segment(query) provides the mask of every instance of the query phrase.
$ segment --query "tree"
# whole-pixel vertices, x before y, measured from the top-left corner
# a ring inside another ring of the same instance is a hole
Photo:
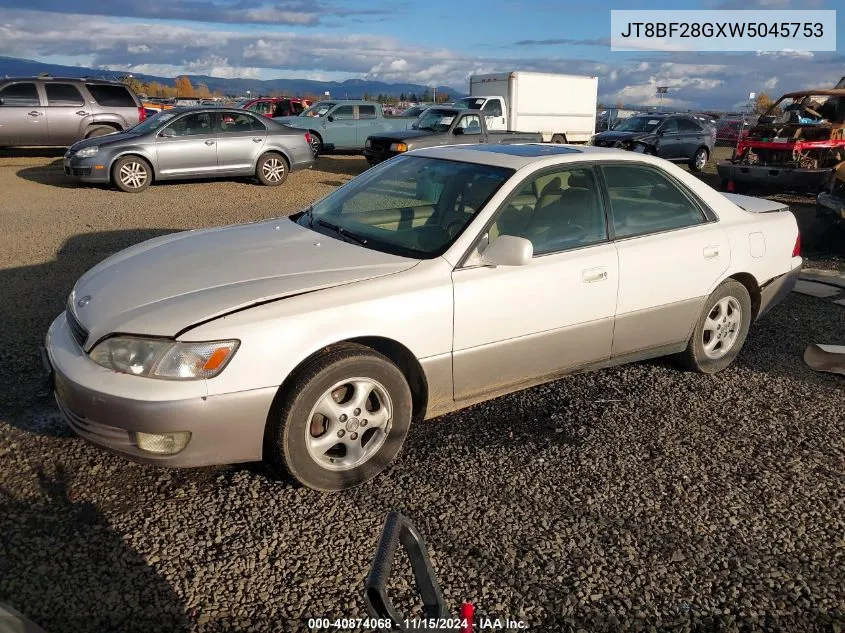
[[[400,102],[405,102],[406,100],[406,96],[404,92],[402,92],[399,98]]]
[[[176,77],[175,84],[176,97],[185,97],[194,96],[194,89],[188,77],[186,76]]]
[[[207,85],[203,83],[199,83],[194,94],[199,98],[203,99],[207,99],[212,96],[210,91]]]
[[[426,89],[421,98],[423,102],[427,102],[431,101],[431,95],[428,89]]]
[[[147,94],[148,88],[142,81],[135,77],[130,75],[124,78],[123,81],[131,90],[137,94]]]
[[[450,101],[450,95],[446,92],[445,91],[437,94],[437,101],[440,103],[445,103],[449,101]]]
[[[766,93],[760,93],[755,97],[754,108],[754,112],[757,114],[763,114],[774,104],[774,100]]]

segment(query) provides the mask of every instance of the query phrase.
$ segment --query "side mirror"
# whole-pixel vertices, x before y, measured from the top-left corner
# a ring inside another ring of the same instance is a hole
[[[418,124],[415,122],[411,124],[411,128],[414,129],[418,129]]]
[[[533,245],[530,240],[520,237],[508,235],[501,235],[487,246],[482,253],[482,261],[484,265],[499,266],[524,266],[529,264],[533,256]]]
[[[164,128],[166,129],[162,130],[159,136],[162,138],[172,138],[176,136],[175,131],[171,128]]]
[[[333,122],[335,120],[333,115],[328,115],[327,117],[327,121],[329,122]]]
[[[5,101],[4,98],[0,97],[0,106],[4,105]]]
[[[463,128],[458,127],[454,129],[453,134],[456,135],[463,135],[465,132]]]

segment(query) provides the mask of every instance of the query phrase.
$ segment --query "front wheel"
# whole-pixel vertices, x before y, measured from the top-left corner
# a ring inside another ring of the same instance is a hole
[[[339,491],[357,486],[373,478],[385,469],[399,454],[408,432],[412,416],[412,396],[404,375],[389,359],[367,347],[349,344],[332,349],[316,357],[299,372],[282,398],[278,413],[272,413],[268,428],[267,457],[273,469],[288,474],[307,487],[323,491]]]
[[[694,371],[711,374],[724,370],[731,364],[738,354],[745,342],[752,319],[752,307],[749,293],[745,286],[737,281],[730,279],[719,285],[707,299],[685,351],[680,354],[678,358],[683,365]]]
[[[126,156],[118,160],[115,164],[112,170],[112,179],[115,185],[120,191],[135,193],[142,191],[148,187],[152,180],[152,169],[147,161],[137,156]]]
[[[689,165],[691,170],[695,172],[699,172],[703,170],[709,158],[709,151],[705,148],[699,148],[690,161]]]

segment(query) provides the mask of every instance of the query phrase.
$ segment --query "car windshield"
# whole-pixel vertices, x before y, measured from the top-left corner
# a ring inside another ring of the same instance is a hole
[[[614,126],[614,131],[630,132],[650,132],[657,128],[661,121],[659,118],[643,117],[631,117],[624,120],[615,127]]]
[[[133,127],[127,131],[133,134],[144,134],[159,129],[169,121],[176,117],[176,114],[168,111],[163,111],[149,117],[144,121]]]
[[[416,124],[416,128],[422,130],[430,130],[436,132],[443,132],[448,130],[455,117],[458,113],[453,110],[436,109],[430,108],[421,115]]]
[[[407,155],[395,158],[369,170],[314,204],[309,210],[293,217],[299,224],[336,238],[360,244],[367,248],[415,259],[427,259],[439,256],[450,246],[494,194],[515,172],[511,169],[493,166]]]
[[[454,107],[458,109],[470,109],[477,110],[481,109],[484,104],[485,100],[484,98],[477,98],[467,97],[459,100],[455,102]]]
[[[766,112],[765,117],[772,117],[771,122],[778,124],[796,124],[845,123],[845,98],[837,96],[807,94],[793,98],[781,98]]]
[[[335,104],[334,102],[318,102],[305,110],[297,116],[304,117],[321,117],[327,114]]]

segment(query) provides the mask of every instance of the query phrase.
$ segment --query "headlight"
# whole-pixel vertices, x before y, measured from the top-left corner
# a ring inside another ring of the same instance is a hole
[[[200,342],[176,342],[165,339],[148,339],[130,336],[116,336],[103,341],[92,350],[90,356],[97,364],[117,372],[153,378],[177,380],[194,380],[214,377],[223,370],[237,349],[239,341],[235,340]]]
[[[85,158],[93,156],[97,154],[99,150],[99,146],[90,146],[82,149],[77,152],[76,155],[81,158]]]
[[[371,148],[372,144],[372,141],[368,138],[365,142],[365,148]]]
[[[390,147],[390,151],[403,152],[407,152],[408,148],[406,143],[393,143]]]
[[[586,144],[591,146],[595,144],[594,141],[594,140],[596,137],[596,135],[592,135]]]

